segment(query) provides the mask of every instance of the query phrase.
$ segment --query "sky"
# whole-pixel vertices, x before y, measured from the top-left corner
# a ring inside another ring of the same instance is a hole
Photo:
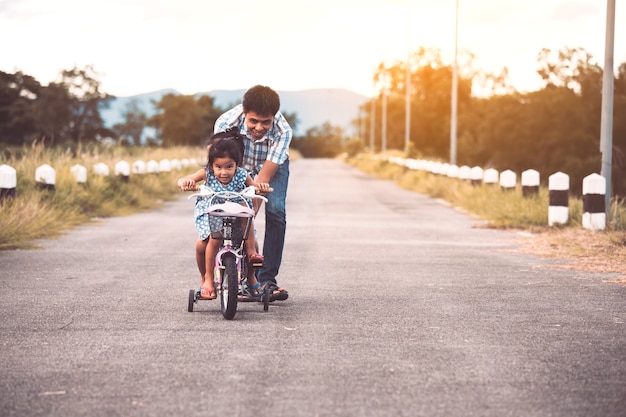
[[[65,0],[0,0],[0,71],[12,73],[18,71],[32,76],[45,85],[58,80],[61,70],[93,65],[104,92],[121,97],[173,88],[184,94],[221,90],[245,89],[259,83],[281,91],[294,91],[318,88],[343,88],[368,96],[376,93],[373,77],[379,64],[405,61],[408,53],[421,47],[439,49],[446,64],[454,62],[456,0]],[[534,91],[542,86],[536,72],[538,54],[542,49],[585,48],[603,68],[605,59],[607,0],[458,0],[458,49],[475,55],[474,67],[497,73],[507,66],[513,86],[520,91]],[[616,4],[614,62],[616,67],[626,61],[626,3]]]

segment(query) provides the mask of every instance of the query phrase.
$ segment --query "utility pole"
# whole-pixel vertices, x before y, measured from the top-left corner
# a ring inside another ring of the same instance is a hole
[[[382,118],[381,125],[382,123],[381,144],[381,153],[384,154],[386,153],[387,143],[387,74],[386,69],[383,75],[382,98]]]
[[[411,67],[410,63],[411,57],[411,9],[410,4],[408,4],[407,23],[407,53],[406,72],[405,89],[406,87],[405,98],[406,103],[405,112],[405,156],[409,157],[410,141],[411,119]]]
[[[455,9],[455,30],[454,53],[454,59],[452,80],[451,105],[451,117],[450,140],[450,165],[457,165],[457,128],[458,106],[458,64],[457,60],[458,50],[458,0],[456,0]]]
[[[375,123],[376,109],[375,102],[376,100],[374,96],[371,98],[370,117],[370,147],[369,151],[373,153],[374,153],[375,149],[374,150],[375,142],[375,128],[376,124]]]
[[[606,36],[605,49],[605,58],[603,74],[602,106],[601,115],[601,133],[600,148],[602,155],[602,161],[601,174],[605,179],[606,183],[605,202],[605,210],[607,222],[610,215],[611,185],[612,165],[612,135],[613,113],[614,68],[614,37],[615,15],[615,0],[607,0]]]

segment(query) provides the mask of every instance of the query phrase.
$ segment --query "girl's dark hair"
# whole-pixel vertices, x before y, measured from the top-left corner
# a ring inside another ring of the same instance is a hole
[[[243,138],[236,128],[231,128],[226,131],[215,134],[209,139],[208,144],[209,149],[208,152],[207,165],[210,170],[216,158],[231,158],[236,162],[237,166],[241,166],[243,162],[244,147]]]

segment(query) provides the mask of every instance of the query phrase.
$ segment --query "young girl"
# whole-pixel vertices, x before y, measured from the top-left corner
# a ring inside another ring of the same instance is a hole
[[[208,161],[207,166],[190,175],[180,178],[176,183],[181,190],[196,190],[198,181],[205,181],[207,186],[216,191],[227,191],[240,192],[247,186],[254,186],[261,192],[267,192],[270,188],[268,183],[258,183],[253,180],[246,170],[240,167],[243,157],[243,140],[238,134],[229,131],[216,134],[211,137],[208,147]],[[195,209],[195,223],[199,238],[196,243],[196,259],[201,278],[201,297],[205,299],[216,299],[214,284],[215,257],[220,247],[220,240],[211,237],[211,226],[213,221],[206,212],[209,206],[209,198],[197,197]],[[252,223],[244,246],[249,263],[258,263],[263,261],[263,257],[255,251],[257,246],[254,234],[254,227]],[[254,271],[251,267],[247,281],[253,290],[258,289],[259,285],[254,275]],[[216,232],[215,224],[212,232]]]

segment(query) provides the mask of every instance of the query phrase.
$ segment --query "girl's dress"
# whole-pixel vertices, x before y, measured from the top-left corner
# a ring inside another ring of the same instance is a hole
[[[196,230],[201,240],[207,239],[211,232],[216,232],[221,231],[222,225],[222,219],[215,217],[210,218],[207,212],[211,202],[215,204],[224,202],[217,198],[197,197],[194,212]],[[215,176],[212,170],[205,168],[206,174],[206,185],[215,191],[223,191],[240,192],[246,187],[245,183],[247,176],[247,172],[244,168],[238,167],[230,183],[226,184],[222,184]],[[243,201],[230,200],[230,201],[243,203]]]

